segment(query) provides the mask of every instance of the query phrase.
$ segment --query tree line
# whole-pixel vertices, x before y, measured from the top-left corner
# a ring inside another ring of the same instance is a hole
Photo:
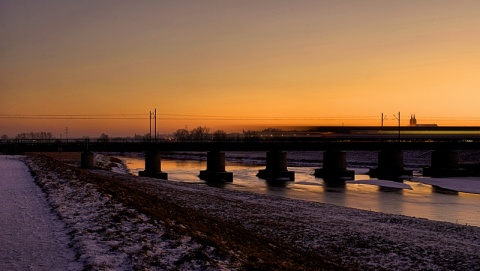
[[[228,136],[226,132],[222,130],[218,130],[211,133],[209,128],[204,126],[199,126],[189,131],[189,130],[185,129],[179,129],[173,133],[173,136],[176,141],[187,141],[192,140],[197,141],[208,140],[221,141],[225,140],[229,137]]]
[[[252,140],[259,139],[266,134],[278,134],[282,132],[282,130],[273,128],[269,128],[259,131],[244,130],[243,135],[235,134],[228,134],[223,130],[217,130],[211,133],[209,128],[205,126],[199,126],[191,130],[183,129],[179,129],[172,134],[174,141],[203,141],[207,140],[220,141],[225,141],[233,138],[238,139],[239,136],[245,140]],[[16,135],[14,139],[27,140],[54,140],[56,139],[51,132],[45,132],[26,132]],[[153,137],[148,133],[143,135],[135,134],[136,135],[132,138],[137,141],[151,141]],[[102,142],[108,142],[113,139],[107,134],[103,133],[95,140]],[[2,135],[0,139],[3,141],[9,140],[8,135]],[[82,138],[90,141],[90,137],[86,136]]]

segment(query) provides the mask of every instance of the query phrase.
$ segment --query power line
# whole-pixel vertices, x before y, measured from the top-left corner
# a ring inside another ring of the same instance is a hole
[[[202,120],[247,121],[337,121],[341,120],[350,121],[368,121],[377,120],[379,116],[341,116],[337,117],[327,116],[319,116],[309,117],[305,116],[295,117],[284,117],[280,116],[274,117],[255,117],[232,115],[212,115],[190,114],[181,114],[157,113],[157,120]],[[118,114],[16,114],[0,114],[0,119],[10,119],[49,120],[143,120],[148,119],[151,117],[148,113],[140,114],[125,114],[122,113]],[[454,121],[480,121],[480,118],[468,117],[424,117],[423,120]]]
[[[204,115],[170,114],[157,114],[157,119],[170,120],[168,119],[174,120],[178,119],[185,120],[370,120],[374,118],[374,116],[358,117],[257,117],[235,116]],[[67,115],[56,115],[34,114],[15,115],[11,114],[12,115],[0,115],[0,118],[9,119],[147,119],[149,118],[148,114],[111,114]]]
[[[147,114],[106,114],[92,115],[94,114],[86,115],[53,115],[35,114],[15,115],[11,115],[0,115],[0,118],[7,119],[64,119],[84,119],[88,120],[93,119],[144,119],[148,117],[139,117]]]

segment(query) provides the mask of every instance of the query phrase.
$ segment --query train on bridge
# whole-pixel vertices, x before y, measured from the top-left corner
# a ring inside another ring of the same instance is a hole
[[[173,136],[161,137],[156,139],[156,143],[179,142],[281,142],[349,141],[383,141],[387,140],[404,141],[480,141],[480,127],[474,126],[448,126],[442,127],[436,126],[432,127],[410,126],[401,127],[389,126],[320,126],[318,127],[304,127],[277,129],[267,129],[259,131],[245,131],[242,133],[236,133],[226,134],[224,137],[218,138],[211,134],[206,134],[201,139],[195,138],[184,138],[180,139]],[[82,138],[59,139],[55,138],[28,138],[0,139],[0,145],[19,143],[24,144],[47,143],[147,143],[154,141],[153,138],[123,137],[111,138],[107,137],[91,138],[86,137]]]

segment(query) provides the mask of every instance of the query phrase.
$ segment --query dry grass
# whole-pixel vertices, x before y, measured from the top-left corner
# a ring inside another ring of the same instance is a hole
[[[60,161],[69,161],[76,155],[72,154],[69,158],[65,153],[49,155],[50,158],[43,157],[48,160],[49,170],[60,172],[68,170],[75,172],[79,179],[86,182],[95,184],[102,193],[110,194],[113,199],[137,210],[155,220],[164,221],[167,226],[175,232],[191,236],[199,243],[215,247],[220,253],[236,257],[242,264],[242,269],[247,270],[342,270],[339,265],[322,259],[318,254],[304,250],[287,243],[269,238],[248,230],[238,225],[224,221],[220,219],[187,207],[183,207],[170,199],[161,197],[141,188],[133,182],[123,182],[95,174],[91,172],[70,166]],[[201,257],[201,255],[192,255],[192,257]],[[195,201],[190,203],[194,205]],[[54,158],[59,160],[50,159]]]
[[[42,153],[30,153],[36,155],[41,155],[49,157],[61,162],[69,164],[80,164],[81,156],[81,152],[46,152]]]

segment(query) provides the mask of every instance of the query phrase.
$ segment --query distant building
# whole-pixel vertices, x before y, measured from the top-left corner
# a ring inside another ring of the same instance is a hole
[[[412,116],[411,114],[410,122],[410,126],[417,126],[417,121],[414,113]]]
[[[411,114],[410,122],[410,126],[419,127],[438,127],[438,125],[436,124],[418,124],[416,118],[415,114],[413,114],[412,116]]]

